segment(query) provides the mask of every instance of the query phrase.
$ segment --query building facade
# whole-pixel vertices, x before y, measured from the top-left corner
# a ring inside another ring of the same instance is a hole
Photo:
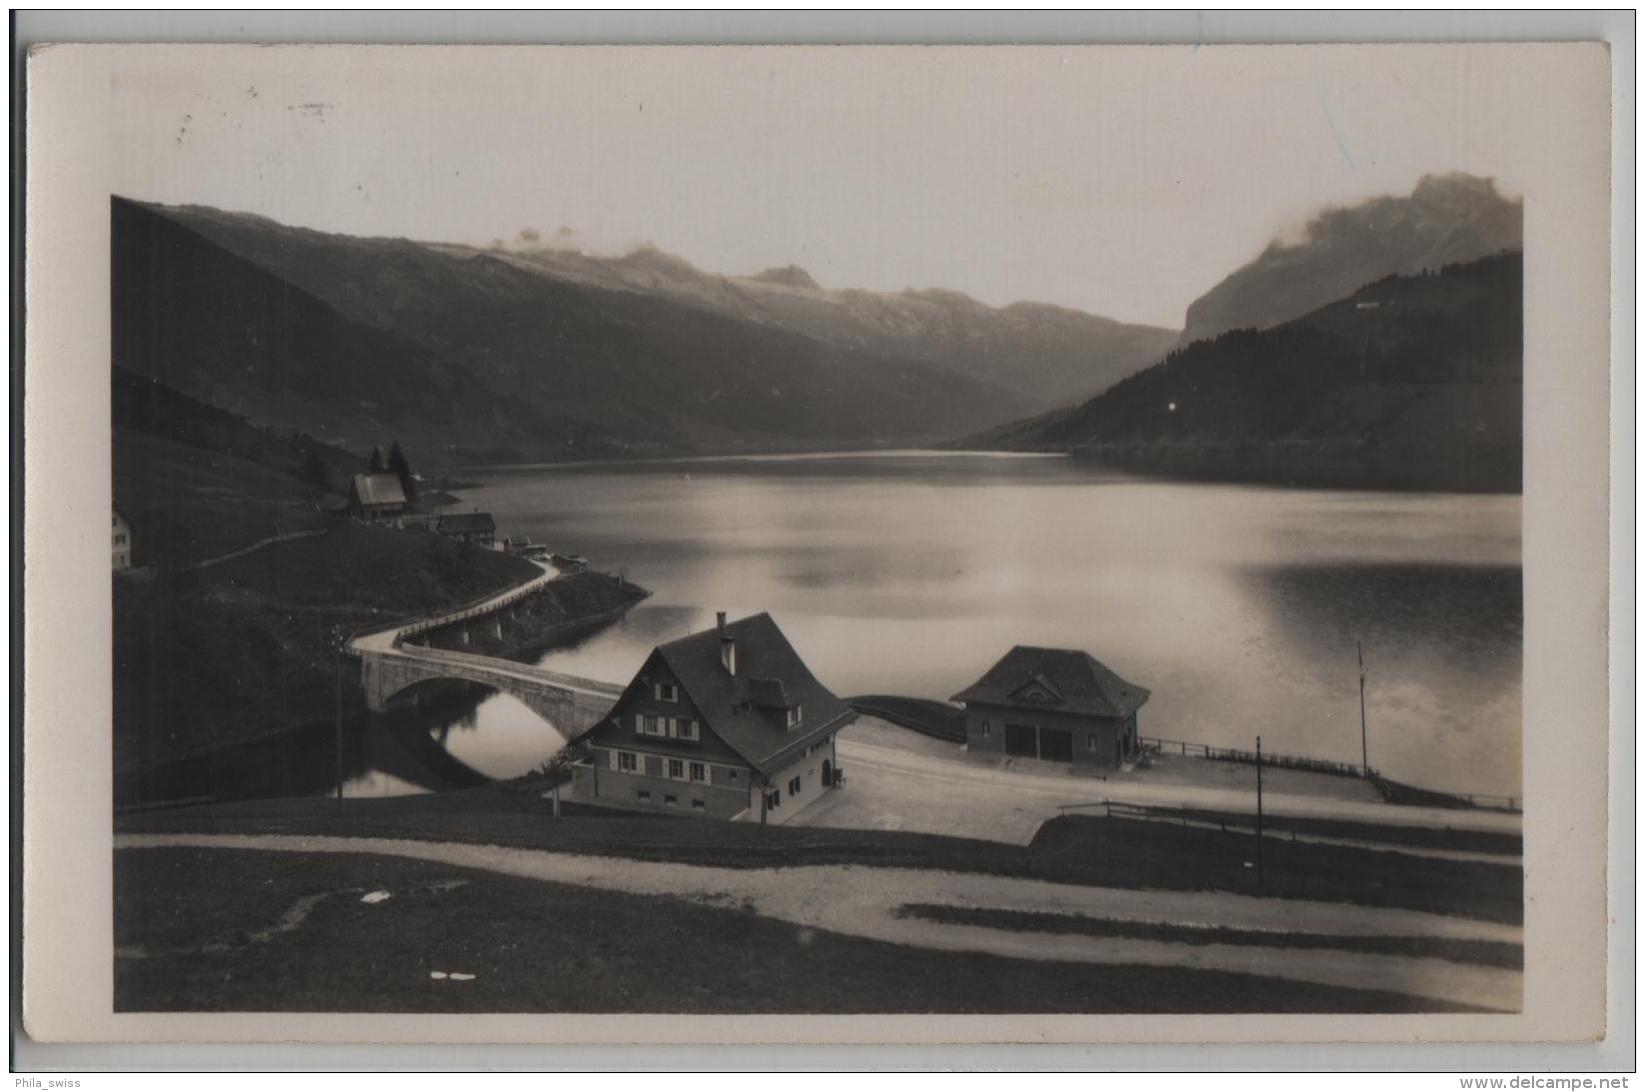
[[[131,568],[133,564],[133,537],[130,522],[117,510],[112,511],[112,570],[118,572]]]
[[[767,613],[727,624],[722,613],[716,627],[655,648],[607,717],[583,736],[590,756],[573,767],[574,795],[584,802],[623,809],[772,823],[787,821],[838,784],[837,734],[856,714],[817,681]]]
[[[496,540],[496,524],[493,516],[486,512],[473,512],[440,516],[434,528],[440,535],[458,541],[476,545],[487,549],[494,548]]]
[[[1074,769],[1114,770],[1132,760],[1139,751],[1137,712],[1151,694],[1147,689],[1126,681],[1084,651],[1016,646],[981,678],[951,699],[963,703],[968,753],[987,757],[1024,758],[1066,764]]]

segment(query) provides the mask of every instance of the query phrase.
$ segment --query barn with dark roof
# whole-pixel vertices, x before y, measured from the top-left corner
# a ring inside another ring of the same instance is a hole
[[[767,822],[787,820],[838,784],[835,734],[856,718],[852,710],[815,678],[769,614],[761,613],[729,624],[721,612],[715,627],[656,647],[607,716],[582,737],[592,756],[573,767],[575,794],[586,802],[628,809]]]
[[[495,544],[496,524],[493,516],[488,512],[459,513],[440,516],[435,527],[437,533],[445,537],[491,549]]]
[[[375,473],[371,474],[357,474],[352,478],[348,500],[350,511],[354,518],[368,521],[391,520],[401,515],[406,508],[407,499],[398,476],[392,473]]]
[[[1137,712],[1151,694],[1147,689],[1127,681],[1084,651],[1016,646],[974,683],[951,699],[964,704],[968,752],[976,755],[1027,758],[1069,764],[1075,768],[1116,769],[1132,759],[1138,751]]]

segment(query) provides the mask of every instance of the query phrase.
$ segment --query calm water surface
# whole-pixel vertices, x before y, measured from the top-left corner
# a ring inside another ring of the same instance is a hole
[[[1083,648],[1154,694],[1139,716],[1143,735],[1247,747],[1260,732],[1265,749],[1357,762],[1361,753],[1356,640],[1365,643],[1371,763],[1393,777],[1443,789],[1518,794],[1520,785],[1520,499],[1516,497],[1328,492],[1146,481],[1058,458],[917,453],[868,454],[465,471],[464,501],[494,512],[501,530],[625,573],[656,593],[618,624],[542,662],[580,674],[626,682],[653,645],[711,624],[714,610],[771,612],[818,676],[840,695],[879,692],[945,698],[963,688],[1015,643]],[[488,777],[518,774],[542,761],[558,739],[520,702],[495,694],[444,733],[446,751]]]

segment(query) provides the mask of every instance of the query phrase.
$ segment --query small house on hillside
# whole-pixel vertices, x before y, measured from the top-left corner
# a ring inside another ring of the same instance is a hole
[[[968,751],[973,754],[1023,757],[1070,764],[1073,768],[1117,769],[1138,752],[1137,712],[1151,694],[1148,690],[1123,679],[1084,651],[1016,646],[974,683],[951,699],[963,703]]]
[[[504,547],[505,551],[519,555],[531,560],[542,561],[548,560],[550,553],[546,545],[535,543],[527,536],[520,539],[504,538]]]
[[[578,798],[609,807],[766,823],[786,820],[839,784],[834,737],[855,718],[854,712],[814,677],[768,613],[762,613],[728,624],[722,611],[716,627],[656,647],[606,718],[580,738],[591,745],[592,757],[572,767]]]
[[[112,513],[112,571],[119,572],[130,568],[133,564],[133,539],[131,523],[115,508]]]
[[[369,521],[393,519],[403,514],[408,502],[398,476],[393,473],[355,474],[350,487],[349,509],[354,518]]]
[[[441,515],[435,527],[436,532],[447,538],[492,549],[495,543],[496,525],[493,516],[485,511],[447,515]]]

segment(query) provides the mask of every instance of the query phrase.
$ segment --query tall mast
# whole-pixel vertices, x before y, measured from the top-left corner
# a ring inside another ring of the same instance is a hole
[[[1363,641],[1357,641],[1358,655],[1360,702],[1362,729],[1362,769],[1365,776],[1369,777],[1367,720],[1366,715],[1365,686],[1366,676],[1363,655]]]

